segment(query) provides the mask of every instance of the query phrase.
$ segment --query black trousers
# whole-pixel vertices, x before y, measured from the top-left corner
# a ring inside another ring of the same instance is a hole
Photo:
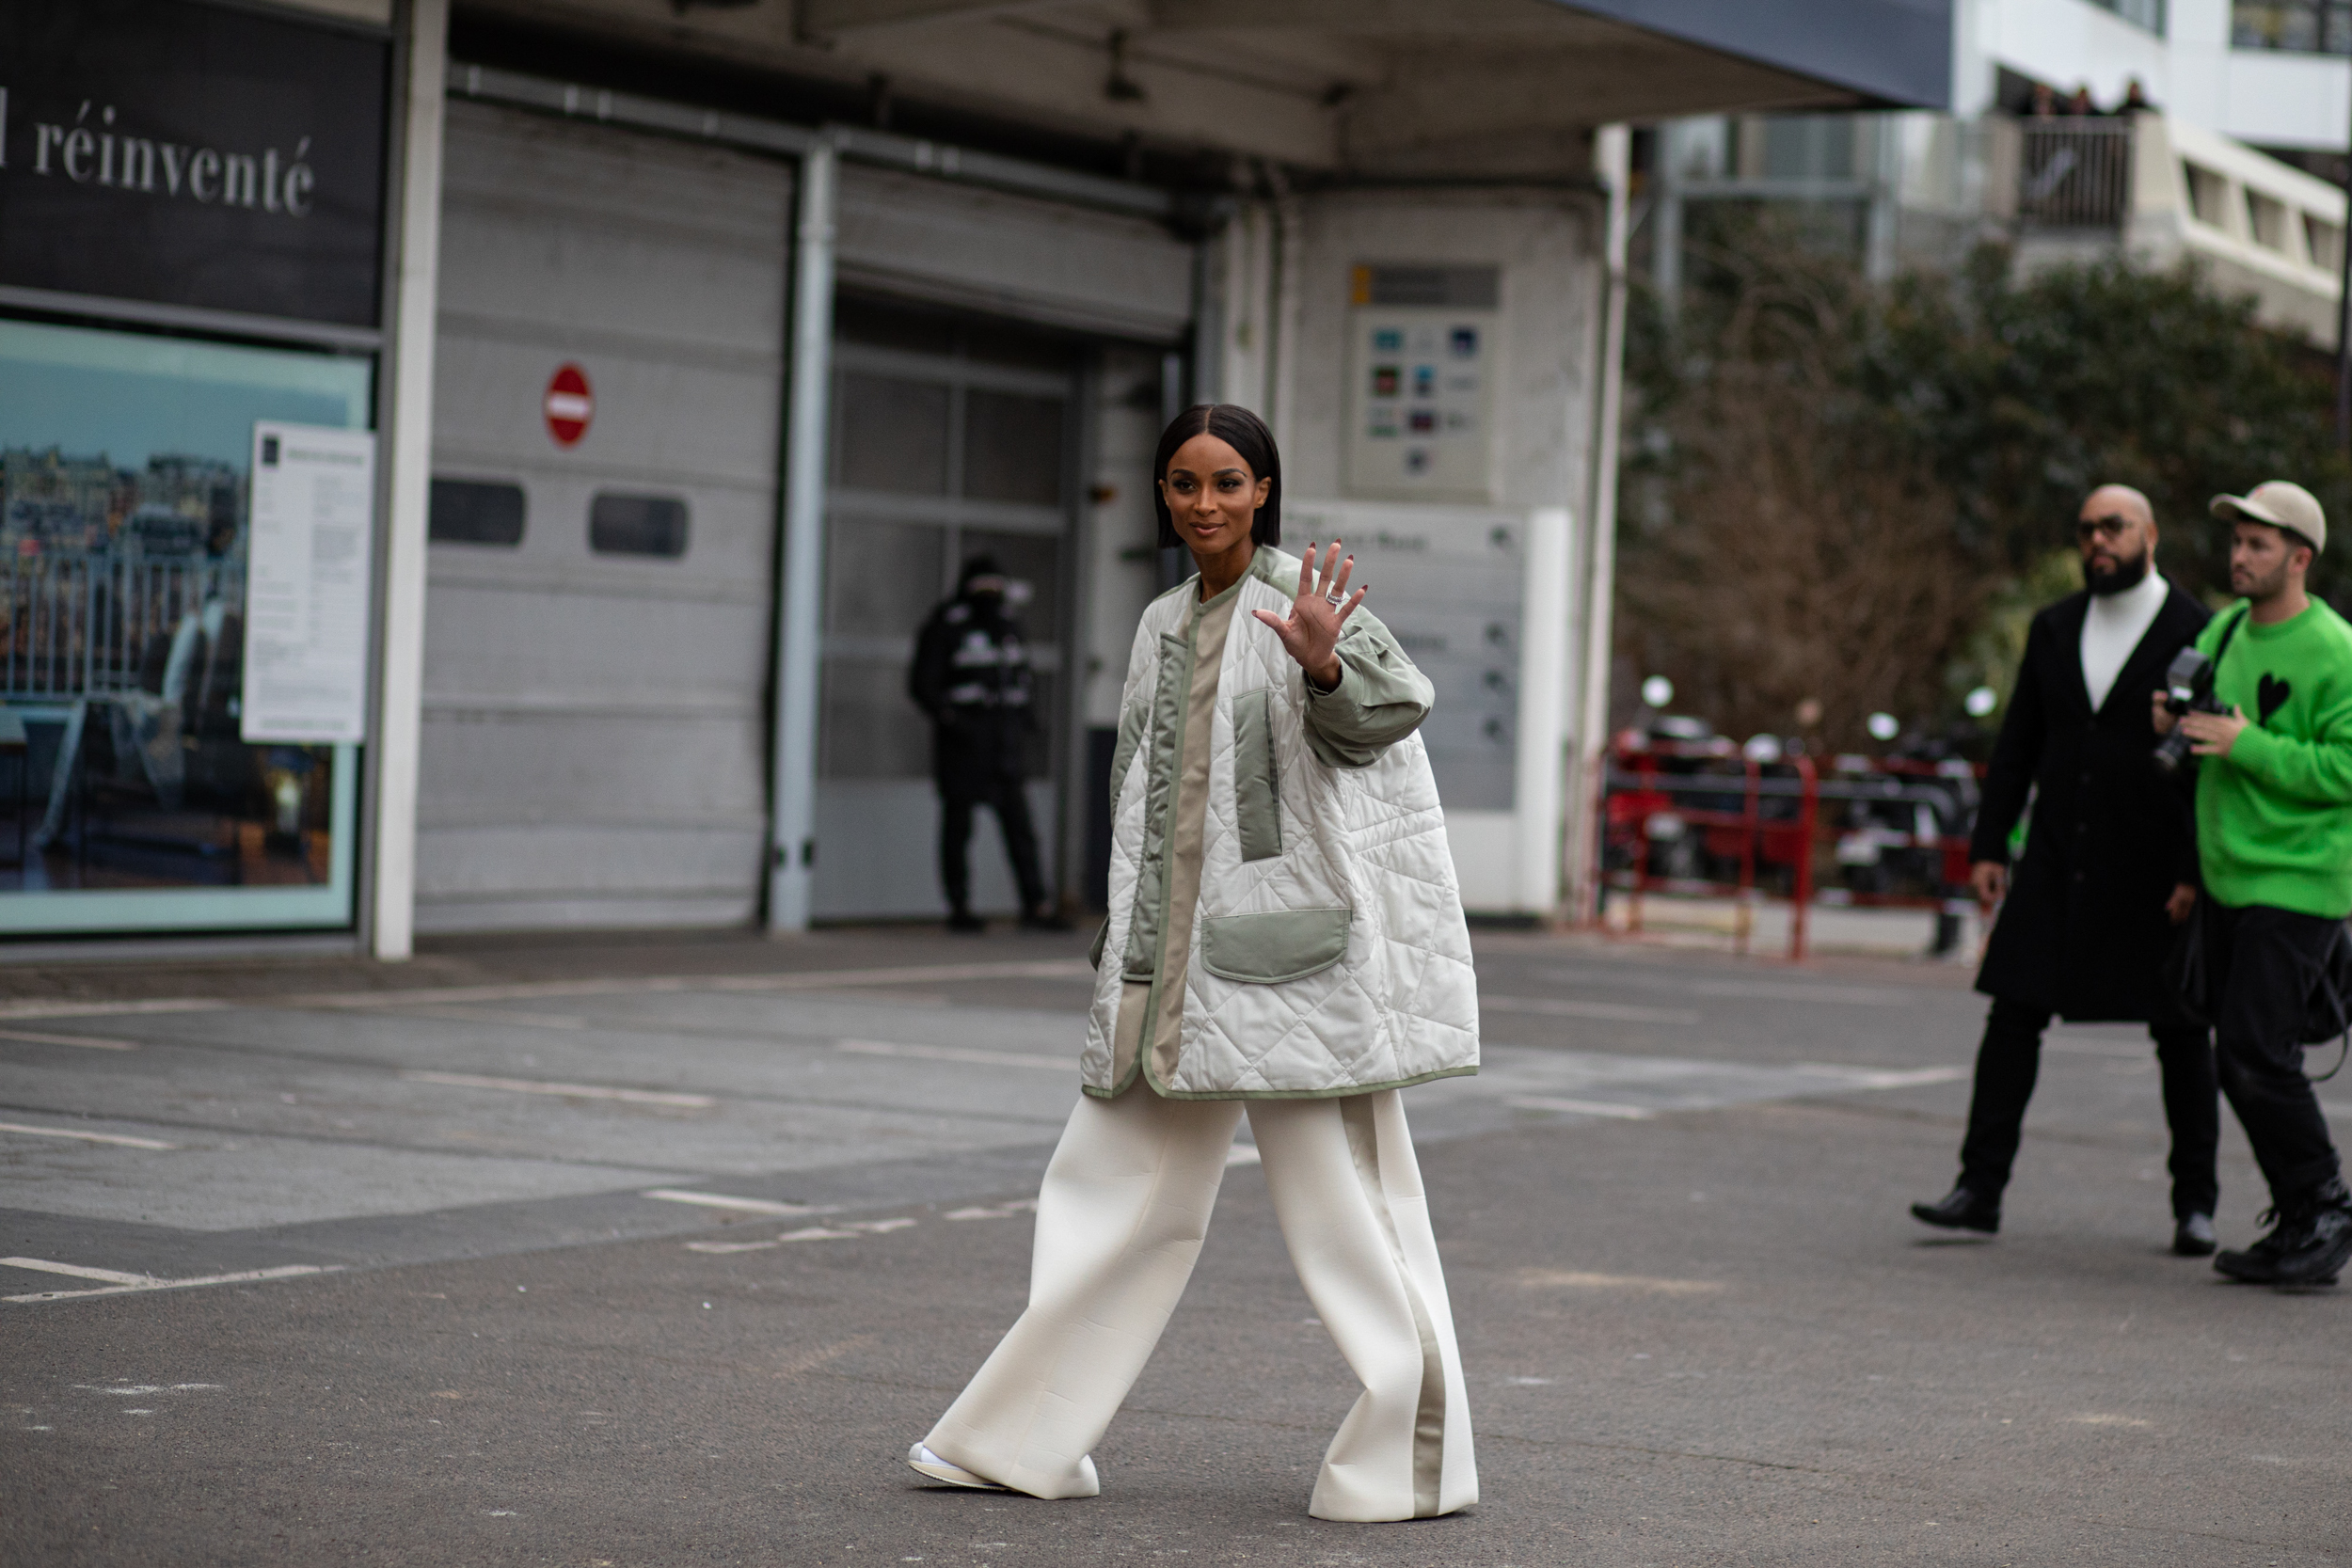
[[[1008,775],[963,776],[938,780],[942,808],[939,848],[941,880],[952,910],[959,913],[968,911],[970,899],[968,851],[976,806],[986,805],[995,814],[1019,890],[1025,914],[1048,903],[1036,840],[1021,778]]]
[[[2340,922],[2261,905],[2234,909],[2208,901],[2201,911],[2207,987],[2213,1006],[2220,1085],[2244,1128],[2277,1208],[2286,1209],[2339,1175],[2339,1160],[2311,1081],[2303,1071],[2300,1035]]]
[[[2037,1079],[2042,1038],[2052,1015],[2030,1006],[1995,998],[1977,1059],[1968,1129],[1963,1145],[1960,1184],[1996,1203],[2008,1183],[2019,1146],[2024,1117]],[[2162,1080],[2162,1097],[2173,1141],[2169,1168],[2172,1179],[2171,1200],[2176,1220],[2192,1212],[2214,1213],[2217,1199],[2216,1159],[2219,1124],[2215,1053],[2202,1028],[2150,1025]]]

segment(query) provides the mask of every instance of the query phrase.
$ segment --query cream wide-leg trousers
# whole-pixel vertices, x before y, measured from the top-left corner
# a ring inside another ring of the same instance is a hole
[[[1039,1201],[1029,1305],[924,1443],[937,1455],[979,1476],[1045,1499],[1095,1496],[1100,1486],[1089,1456],[1155,1346],[1193,1271],[1245,1102],[1282,1232],[1302,1285],[1363,1389],[1330,1443],[1309,1506],[1316,1518],[1378,1522],[1442,1514],[1475,1503],[1478,1495],[1466,1392],[1438,1254],[1399,1094],[1390,1091],[1327,1100],[1171,1101],[1138,1085],[1115,1101],[1081,1098],[1046,1171]]]

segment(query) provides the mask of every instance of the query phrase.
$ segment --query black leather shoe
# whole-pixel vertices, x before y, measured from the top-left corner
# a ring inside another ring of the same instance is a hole
[[[1962,1229],[1988,1234],[1995,1234],[1999,1227],[1999,1207],[1997,1201],[1984,1199],[1964,1186],[1956,1185],[1945,1197],[1934,1203],[1915,1203],[1910,1206],[1913,1216],[1925,1224],[1947,1229]]]
[[[946,927],[951,932],[970,934],[984,932],[987,924],[983,919],[965,911],[951,912]]]
[[[2217,1270],[2244,1282],[2296,1286],[2334,1283],[2347,1261],[2352,1261],[2352,1199],[2338,1180],[2280,1214],[2275,1228],[2244,1252],[2221,1252],[2215,1260]]]
[[[2201,1212],[2193,1212],[2178,1220],[2171,1246],[2173,1255],[2191,1258],[2211,1256],[2217,1251],[2217,1242],[2211,1216]]]
[[[1050,906],[1042,906],[1022,916],[1019,923],[1022,929],[1054,932],[1068,932],[1074,929],[1073,923],[1062,916]]]

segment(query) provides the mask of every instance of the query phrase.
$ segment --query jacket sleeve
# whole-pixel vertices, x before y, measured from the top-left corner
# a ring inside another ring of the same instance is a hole
[[[2335,806],[2352,803],[2352,685],[2331,682],[2315,715],[2314,736],[2308,741],[2276,734],[2249,722],[2220,762],[2246,771],[2290,797],[2314,804]]]
[[[2045,746],[2046,712],[2042,699],[2040,662],[2048,653],[2047,623],[2038,615],[2030,628],[2026,646],[1988,770],[1970,846],[1970,861],[2009,863],[2009,839],[2024,811]]]
[[[1343,672],[1335,689],[1325,693],[1305,682],[1305,736],[1317,760],[1333,768],[1371,767],[1391,746],[1412,734],[1430,714],[1434,702],[1434,687],[1406,655],[1385,625],[1360,608],[1350,617],[1335,648]]]
[[[912,701],[935,722],[943,719],[947,674],[948,640],[944,618],[935,610],[919,631],[914,657],[909,670],[908,693]]]

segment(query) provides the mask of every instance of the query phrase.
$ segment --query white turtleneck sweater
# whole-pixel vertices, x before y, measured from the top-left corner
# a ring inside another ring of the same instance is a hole
[[[2153,565],[2137,586],[2110,595],[2090,594],[2081,636],[2080,656],[2085,685],[2094,712],[2101,707],[2128,659],[2168,600],[2169,585]]]

